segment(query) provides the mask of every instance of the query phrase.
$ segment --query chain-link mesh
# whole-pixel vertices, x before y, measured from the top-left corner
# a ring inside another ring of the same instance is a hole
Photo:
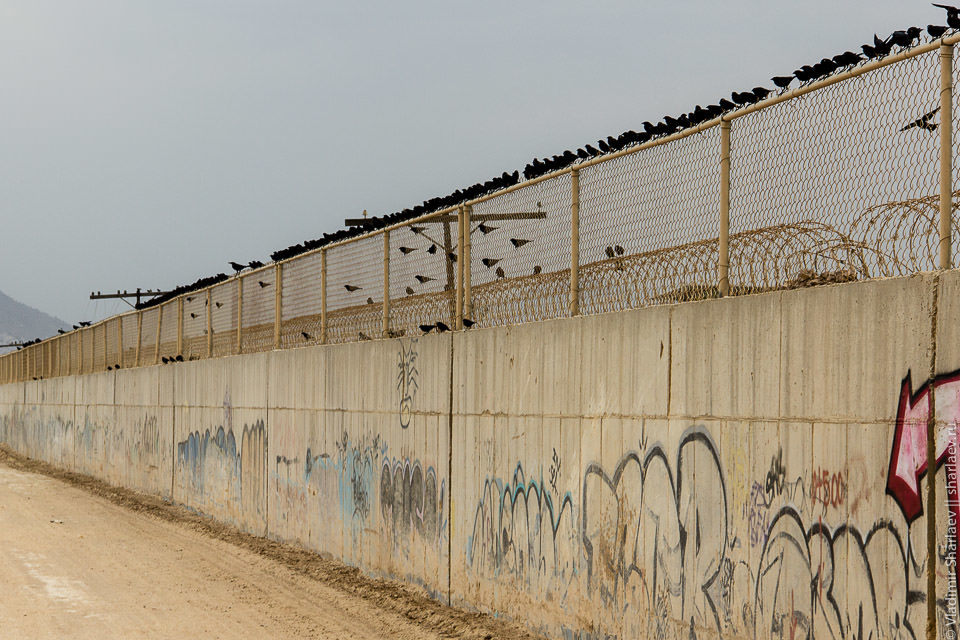
[[[156,362],[157,356],[157,334],[160,311],[159,307],[152,307],[141,312],[141,316],[139,366],[147,366],[152,365]]]
[[[580,173],[580,310],[585,314],[605,312],[714,296],[718,258],[717,248],[720,177],[720,128],[714,127],[674,141],[583,169]]]
[[[735,118],[730,125],[730,281],[733,294],[926,271],[938,267],[939,224],[940,71],[938,50],[920,54]],[[209,290],[182,295],[183,316],[178,318],[178,299],[139,312],[130,314],[0,358],[0,374],[13,379],[98,371],[121,362],[125,366],[153,364],[159,356],[177,356],[179,339],[185,360],[273,348],[278,287],[281,294],[281,347],[316,344],[323,340],[322,319],[326,311],[326,341],[336,343],[383,336],[384,231],[282,263],[282,281],[275,282],[275,268],[245,273],[243,281],[236,277]],[[579,312],[587,314],[717,296],[722,130],[717,127],[577,170],[579,214]],[[469,208],[470,263],[461,281],[460,211],[424,218],[389,232],[389,336],[418,334],[420,325],[456,325],[457,290],[462,287],[465,317],[482,327],[563,317],[570,313],[573,180],[569,173],[492,197]],[[953,240],[960,247],[960,191],[954,191]],[[960,91],[954,89],[953,131],[960,131]],[[954,168],[960,167],[960,146],[953,145]],[[955,65],[954,86],[960,86],[960,65]],[[243,323],[242,350],[238,341],[238,321]]]
[[[842,281],[870,277],[901,275],[935,268],[937,239],[939,60],[937,52],[931,52],[843,81],[735,120],[731,128],[730,280],[732,293],[766,290],[812,279]]]
[[[179,306],[177,300],[172,300],[165,303],[160,306],[160,334],[159,355],[161,359],[165,357],[170,358],[175,358],[178,354],[178,312]]]
[[[397,337],[421,334],[419,326],[441,322],[450,327],[454,326],[458,264],[461,249],[458,245],[459,217],[455,212],[425,218],[390,232],[389,278],[390,300],[390,334]]]
[[[239,279],[234,279],[211,288],[211,302],[213,306],[211,310],[211,317],[213,337],[212,345],[213,356],[218,357],[237,353],[237,324]]]
[[[479,326],[496,326],[562,317],[569,314],[571,247],[571,176],[566,174],[480,202],[472,208],[470,220],[470,259],[471,291],[465,310]]]
[[[383,306],[383,237],[381,233],[327,249],[327,338],[329,343],[341,343],[380,337],[382,330]]]
[[[242,311],[242,352],[249,353],[270,350],[274,347],[275,316],[276,300],[275,272],[274,268],[268,268],[244,276],[241,280],[243,288]]]
[[[203,290],[191,294],[184,297],[183,308],[183,356],[185,360],[194,360],[207,357],[207,318],[208,306],[207,291]]]
[[[321,341],[322,285],[322,251],[305,255],[282,265],[281,285],[282,293],[282,308],[281,347],[286,348],[316,344]]]
[[[114,368],[114,365],[119,364],[120,358],[120,349],[118,328],[119,324],[119,318],[112,318],[103,322],[106,342],[105,367]]]

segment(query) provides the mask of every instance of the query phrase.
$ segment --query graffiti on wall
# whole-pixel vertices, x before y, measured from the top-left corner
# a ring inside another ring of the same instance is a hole
[[[916,638],[922,636],[926,612],[926,562],[926,550],[911,539],[911,524],[919,517],[922,504],[918,481],[925,471],[925,432],[929,407],[922,390],[914,394],[907,377],[900,397],[887,489],[905,517],[875,517],[862,526],[851,522],[843,509],[851,500],[848,468],[791,469],[779,447],[759,475],[737,487],[729,486],[719,450],[706,427],[693,427],[682,434],[674,456],[664,446],[641,439],[638,449],[625,452],[613,465],[585,464],[578,502],[567,493],[557,500],[555,457],[546,462],[548,482],[525,480],[519,463],[509,481],[488,477],[479,496],[472,532],[467,541],[466,564],[470,571],[546,595],[547,601],[565,602],[574,591],[599,606],[591,610],[604,612],[590,629],[563,630],[570,637],[608,637],[695,638],[698,633],[783,638]],[[943,376],[922,388],[935,390],[936,412],[949,425],[960,419],[960,375]],[[937,467],[950,459],[956,430],[944,429],[937,443]],[[943,598],[937,601],[940,628],[957,629]],[[955,547],[941,547],[939,562],[954,569]],[[951,504],[956,506],[956,476],[945,475]],[[741,492],[743,509],[731,510],[731,495]],[[826,522],[829,513],[840,520]],[[883,490],[873,498],[883,500]]]
[[[400,340],[400,349],[398,353],[398,367],[397,386],[399,397],[399,415],[401,428],[407,428],[411,422],[413,409],[413,401],[417,393],[419,373],[417,367],[417,339],[412,339],[406,342]]]

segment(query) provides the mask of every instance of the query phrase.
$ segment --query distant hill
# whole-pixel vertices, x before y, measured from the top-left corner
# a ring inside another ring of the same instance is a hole
[[[31,340],[35,338],[45,338],[56,334],[59,328],[70,329],[69,324],[55,317],[16,301],[0,291],[0,344],[23,340]],[[10,351],[7,349],[0,349],[0,352]]]

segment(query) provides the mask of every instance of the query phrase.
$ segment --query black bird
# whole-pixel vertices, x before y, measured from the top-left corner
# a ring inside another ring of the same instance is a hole
[[[229,263],[232,269],[237,273],[238,273],[248,266],[246,265],[231,261]]]
[[[612,246],[609,246],[605,248],[605,253],[608,258],[612,258],[616,255]]]
[[[114,367],[115,370],[119,370],[121,368],[120,364],[115,364]]]
[[[517,238],[511,238],[510,241],[515,248],[519,248],[530,242],[530,240]]]
[[[719,101],[719,105],[722,109],[726,111],[731,110],[736,108],[735,104],[725,98],[721,98]]]
[[[421,234],[424,230],[426,228],[422,227],[414,226],[410,226],[409,228],[412,233],[417,234]]]
[[[942,4],[931,3],[936,7],[946,10],[947,14],[947,23],[950,28],[955,29],[960,29],[960,8]]]
[[[221,302],[215,302],[215,306],[218,308],[221,308],[223,305],[223,303]]]
[[[108,371],[112,371],[112,366],[108,366],[107,369]]]
[[[79,328],[79,326],[75,324],[71,327],[75,330]]]
[[[490,268],[497,264],[501,259],[486,258],[482,258],[481,262],[485,267]]]
[[[437,245],[433,244],[426,250],[428,252],[427,253],[432,255],[436,253],[437,249]]]
[[[185,299],[186,302],[192,302],[193,298],[192,296],[187,296]]]
[[[475,321],[471,320],[467,318],[463,318],[462,321],[463,326],[468,329],[472,327],[476,324]]]
[[[535,265],[533,269],[533,275],[537,275],[541,273],[542,269],[543,268],[539,265]]]
[[[937,128],[937,124],[930,122],[931,118],[941,109],[938,107],[914,121],[900,129],[901,132],[906,131],[914,127],[920,128],[929,131],[935,131]]]
[[[813,66],[814,74],[817,79],[824,77],[831,74],[840,66],[832,60],[824,58],[818,63]]]
[[[407,286],[405,290],[408,296],[409,295],[413,295],[415,292],[413,288],[409,286]]]
[[[182,355],[178,354],[175,358],[176,361],[179,362],[183,362],[183,360],[184,360]]]
[[[262,288],[264,288],[270,286],[270,283],[269,283],[262,281],[258,281],[259,286]]]
[[[363,332],[361,330],[359,333],[358,331],[358,336],[361,341],[366,341],[371,340],[371,338]]]
[[[588,152],[583,148],[581,148],[577,150],[577,157],[584,160],[589,158],[590,156],[589,152]]]
[[[448,257],[452,263],[457,261],[457,254],[453,252],[449,252],[451,253],[448,253]]]
[[[198,317],[196,313],[192,312],[190,313],[190,317],[194,319]]]
[[[368,297],[366,301],[367,304],[370,305],[374,304],[374,299],[373,301],[372,297]]]
[[[752,91],[753,95],[758,99],[756,100],[762,100],[768,96],[772,91],[763,87],[755,87]]]
[[[614,248],[616,255],[622,255],[625,253],[625,249],[621,246],[619,245],[615,245]]]
[[[853,65],[861,61],[862,57],[858,54],[850,51],[845,52],[837,55],[832,58],[833,62],[842,67]]]
[[[66,333],[66,331],[61,329],[58,329],[58,334],[62,334],[61,335]]]
[[[417,275],[416,274],[415,279],[422,284],[426,283],[427,282],[435,280],[435,278],[430,277],[421,275]]]
[[[595,157],[596,156],[600,154],[600,151],[588,143],[584,148],[590,155]]]
[[[498,278],[503,278],[505,277],[505,273],[502,268],[498,267],[497,268],[495,273]]]
[[[749,104],[752,95],[748,93],[734,92],[731,95],[732,100],[737,104],[743,106]]]
[[[415,251],[415,248],[405,247],[406,246],[402,246],[398,248],[400,252],[405,255]]]
[[[934,38],[940,38],[945,34],[949,27],[937,25],[927,25],[927,31],[930,36]]]
[[[446,331],[449,331],[449,327],[444,323],[440,321],[437,321],[435,325],[438,332],[438,333],[442,333]]]
[[[82,321],[78,323],[81,327],[88,327],[91,325],[91,321]]]
[[[170,361],[166,356],[162,356],[161,359],[162,363],[166,364],[170,362]]]
[[[428,334],[431,330],[435,328],[435,325],[431,325],[423,324],[419,326],[420,330],[425,334]]]
[[[305,331],[302,331],[301,334],[304,340],[309,340],[313,337],[310,334]]]
[[[777,76],[772,78],[772,80],[777,87],[781,89],[786,89],[791,83],[794,79],[794,76]]]
[[[912,27],[907,30],[898,30],[893,32],[888,38],[888,42],[895,46],[906,47],[911,46],[918,37],[920,32],[919,27]]]
[[[347,284],[343,287],[349,292],[354,292],[363,288],[361,287]]]
[[[256,260],[252,260],[254,261],[249,262],[247,266],[251,269],[254,269],[259,268],[264,266],[263,262]]]
[[[610,151],[610,147],[606,144],[606,142],[602,140],[598,140],[597,145],[602,153],[606,153]]]
[[[494,227],[487,225],[483,223],[480,223],[477,228],[480,232],[486,235],[499,228],[500,227]]]
[[[804,65],[799,69],[794,72],[795,77],[802,82],[807,82],[815,78],[816,72],[812,66],[808,65]]]

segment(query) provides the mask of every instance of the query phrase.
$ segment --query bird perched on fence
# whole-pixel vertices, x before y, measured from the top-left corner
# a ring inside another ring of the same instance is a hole
[[[411,225],[409,228],[410,231],[415,234],[421,234],[425,229],[425,227],[415,226]]]
[[[527,239],[515,238],[511,238],[510,241],[515,248],[520,248],[531,241]]]
[[[161,358],[161,362],[164,364],[166,364],[170,362],[170,361],[166,356],[162,356]]]
[[[407,286],[405,290],[408,296],[409,295],[413,295],[415,292],[413,288],[409,286]]]
[[[505,273],[503,269],[501,267],[497,267],[496,271],[495,271],[497,278],[503,278],[505,277]]]
[[[258,260],[254,260],[249,262],[247,266],[251,269],[256,269],[264,266],[264,263]]]
[[[619,245],[615,245],[613,248],[616,255],[623,255],[625,252],[625,248]]]
[[[437,249],[437,245],[433,244],[426,250],[428,252],[427,253],[432,255],[436,253]]]
[[[960,8],[948,5],[933,3],[932,4],[936,7],[943,9],[947,12],[947,23],[950,28],[955,29],[960,29]]]
[[[309,333],[305,331],[301,331],[301,335],[304,340],[308,340],[312,339],[312,337]]]
[[[190,315],[190,317],[194,319],[198,317],[196,313],[192,312],[188,315]]]
[[[419,275],[415,275],[415,279],[422,284],[423,284],[427,282],[435,280],[436,279],[428,276]]]
[[[238,263],[230,260],[229,264],[233,270],[237,273],[238,273],[247,267],[247,265]]]
[[[929,122],[932,118],[940,109],[939,107],[925,114],[919,118],[900,129],[901,133],[915,127],[929,131],[936,131],[938,124]]]
[[[269,283],[262,281],[258,281],[259,286],[262,288],[264,288],[270,286],[270,283]]]
[[[344,287],[348,292],[354,292],[362,289],[362,287],[348,284],[345,284]]]
[[[364,333],[364,332],[360,331],[359,333],[358,331],[358,336],[361,341],[367,341],[372,339],[372,338]]]
[[[608,258],[612,258],[616,255],[612,246],[607,246],[605,249],[605,253]]]
[[[62,334],[61,335],[66,333],[66,331],[62,329],[58,329],[58,334]]]
[[[463,326],[468,329],[472,327],[476,324],[475,321],[471,320],[467,318],[463,318],[462,321]]]
[[[80,321],[78,324],[82,327],[88,327],[91,325],[91,321]]]
[[[432,324],[422,324],[418,326],[420,327],[418,328],[425,334],[427,334],[436,327]]]
[[[486,223],[481,222],[477,227],[478,230],[485,235],[486,235],[498,229],[500,227],[495,227],[484,224]]]
[[[215,302],[215,306],[218,308],[221,308],[223,305],[223,303],[221,302]]]
[[[889,36],[888,41],[895,46],[899,46],[904,48],[912,46],[918,39],[922,30],[918,27],[914,26],[904,30],[899,30],[895,31]]]
[[[543,268],[539,265],[534,265],[532,273],[533,275],[537,275],[541,273],[542,269]]]
[[[448,331],[449,331],[449,327],[444,323],[438,320],[435,324],[438,333],[442,333]]]
[[[937,25],[927,25],[927,31],[930,36],[934,38],[940,38],[945,34],[949,27]]]
[[[368,297],[366,301],[367,304],[370,305],[374,304],[374,301],[372,297]]]
[[[400,245],[399,250],[403,255],[406,255],[416,250],[415,248],[405,247],[406,246],[401,246]]]
[[[481,261],[482,264],[489,269],[497,264],[501,259],[487,258],[483,258]]]
[[[776,76],[771,79],[778,88],[782,89],[786,89],[793,81],[795,76]]]

